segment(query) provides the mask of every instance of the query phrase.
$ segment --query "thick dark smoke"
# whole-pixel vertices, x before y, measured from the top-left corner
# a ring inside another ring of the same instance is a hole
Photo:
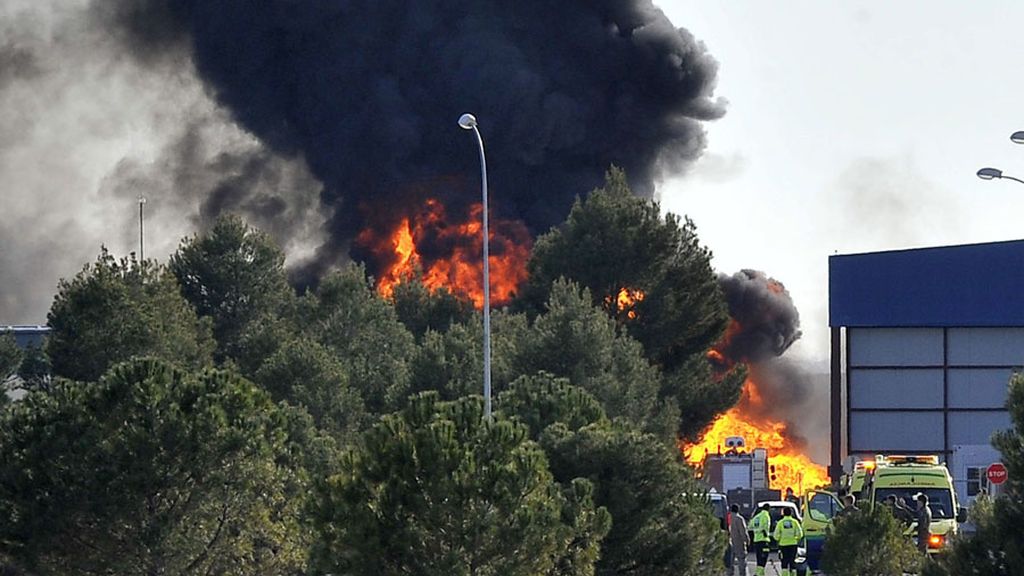
[[[322,186],[299,156],[287,158],[275,153],[242,128],[208,96],[192,65],[187,34],[166,25],[174,20],[154,20],[148,6],[96,0],[3,0],[0,9],[0,323],[44,323],[59,279],[70,278],[106,246],[119,256],[138,249],[138,196],[146,195],[146,256],[165,259],[182,237],[203,229],[220,213],[233,211],[275,236],[288,253],[290,263],[300,262],[323,242],[322,229],[326,217],[317,195]],[[126,50],[130,29],[147,34],[152,51]]]
[[[395,210],[411,186],[440,177],[477,178],[477,152],[471,136],[460,131],[455,120],[467,110],[478,116],[487,146],[490,180],[499,216],[522,219],[535,234],[563,220],[574,197],[600,184],[604,172],[612,163],[625,169],[638,193],[650,195],[662,173],[678,171],[701,153],[706,143],[700,121],[721,117],[724,105],[712,99],[717,65],[687,31],[675,28],[651,0],[411,0],[295,1],[279,0],[103,0],[94,13],[116,25],[127,52],[148,61],[190,45],[194,63],[218,101],[247,129],[278,154],[303,157],[323,186],[320,198],[331,214],[327,240],[320,250],[320,265],[329,265],[366,224],[366,210]]]
[[[730,315],[734,323],[719,351],[733,361],[754,363],[782,355],[801,335],[799,328],[799,314],[788,292],[781,283],[756,270],[745,269],[731,276],[719,273],[719,283],[724,292]]]
[[[734,321],[727,332],[726,339],[716,348],[731,362],[742,362],[747,365],[750,377],[756,384],[760,402],[743,399],[744,410],[755,418],[785,422],[787,437],[798,445],[809,449],[813,459],[821,463],[827,459],[828,437],[828,391],[826,374],[816,374],[811,367],[783,355],[801,337],[799,313],[784,285],[761,271],[746,269],[732,275],[719,273],[719,283],[725,294],[730,314]]]

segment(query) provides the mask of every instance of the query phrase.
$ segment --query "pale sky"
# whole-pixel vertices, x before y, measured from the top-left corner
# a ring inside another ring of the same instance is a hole
[[[670,19],[702,40],[720,64],[717,95],[729,101],[726,117],[707,125],[709,145],[705,155],[687,175],[663,183],[659,190],[663,209],[695,219],[701,240],[713,251],[715,268],[730,273],[746,267],[763,270],[786,285],[801,313],[803,339],[792,348],[793,354],[816,363],[827,360],[827,261],[828,255],[1024,238],[1020,217],[1024,212],[1024,185],[1009,181],[981,181],[974,173],[983,166],[1000,167],[1006,174],[1024,177],[1024,146],[1011,143],[1009,134],[1024,129],[1024,32],[1024,2],[1000,1],[966,2],[849,2],[789,1],[781,2],[666,0],[659,3]]]

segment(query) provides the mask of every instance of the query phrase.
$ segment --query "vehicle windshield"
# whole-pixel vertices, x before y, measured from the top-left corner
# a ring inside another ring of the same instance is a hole
[[[875,490],[874,501],[878,503],[884,503],[888,496],[895,495],[897,499],[905,499],[906,506],[912,511],[916,511],[918,503],[915,497],[919,492],[927,495],[929,500],[929,507],[932,513],[933,519],[947,519],[954,518],[956,512],[953,508],[951,490],[946,488],[899,487],[901,488],[879,488]]]
[[[784,507],[778,506],[772,506],[769,511],[770,516],[771,520],[771,525],[773,526],[783,517],[784,513],[783,514]],[[795,519],[800,520],[799,514],[794,511],[792,515]],[[794,509],[790,508],[791,512]]]
[[[724,518],[726,514],[726,503],[724,499],[719,498],[717,499],[711,499],[711,504],[714,515],[719,518]]]

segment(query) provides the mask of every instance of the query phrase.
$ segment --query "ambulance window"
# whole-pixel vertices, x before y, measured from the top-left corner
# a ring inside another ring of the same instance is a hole
[[[822,493],[815,493],[811,498],[809,502],[809,508],[811,511],[818,512],[827,519],[831,519],[836,514],[836,505],[835,501],[830,495]],[[813,514],[812,516],[817,516],[817,514]]]

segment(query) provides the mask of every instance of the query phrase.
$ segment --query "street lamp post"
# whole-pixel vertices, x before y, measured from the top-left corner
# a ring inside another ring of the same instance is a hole
[[[490,309],[489,257],[488,200],[486,160],[483,140],[478,127],[477,119],[471,114],[462,114],[458,121],[459,126],[464,129],[473,131],[478,143],[481,169],[482,197],[483,271],[483,318],[484,390],[484,418],[491,419],[491,358],[490,335]]]
[[[990,167],[986,167],[981,169],[976,173],[978,177],[984,180],[1002,179],[1009,180],[1024,184],[1024,180],[1016,177],[1004,174],[1000,169]],[[1010,135],[1010,139],[1013,143],[1020,144],[1024,144],[1024,131],[1017,131]]]
[[[995,168],[987,167],[980,169],[977,173],[978,177],[984,180],[1003,179],[1012,180],[1024,184],[1024,180],[1005,174],[1000,170]]]
[[[146,198],[140,195],[138,198],[139,210],[139,258],[140,266],[144,261],[144,241],[143,218],[143,209],[146,202]]]

